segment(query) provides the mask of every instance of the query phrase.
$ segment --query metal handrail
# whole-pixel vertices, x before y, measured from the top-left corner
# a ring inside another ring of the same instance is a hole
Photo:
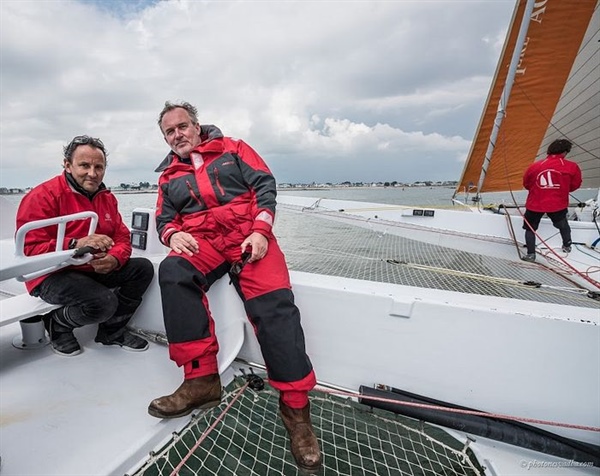
[[[67,223],[79,220],[90,219],[89,236],[95,232],[98,221],[98,215],[90,210],[73,214],[29,222],[20,227],[15,236],[15,261],[7,266],[3,265],[0,274],[0,280],[15,278],[19,281],[27,281],[70,265],[80,265],[89,262],[93,257],[89,253],[81,257],[74,258],[75,250],[63,250],[66,228]],[[28,256],[24,255],[25,237],[29,231],[57,224],[56,251],[42,254],[43,255]]]

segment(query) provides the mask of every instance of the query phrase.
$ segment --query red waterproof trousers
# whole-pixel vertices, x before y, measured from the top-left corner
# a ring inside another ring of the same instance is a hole
[[[246,264],[237,276],[231,275],[232,282],[242,300],[248,317],[255,331],[266,365],[271,385],[282,392],[283,398],[288,391],[288,404],[300,408],[307,399],[307,392],[315,386],[316,380],[312,365],[306,353],[304,335],[300,322],[300,314],[294,300],[284,256],[275,239],[271,234],[267,254],[260,260]],[[217,359],[218,345],[214,321],[210,311],[206,293],[213,283],[227,274],[232,264],[240,259],[241,251],[239,246],[226,246],[219,251],[205,238],[195,236],[200,251],[192,256],[171,252],[160,265],[159,273],[163,310],[171,359],[184,368],[186,379],[217,373],[218,369]]]

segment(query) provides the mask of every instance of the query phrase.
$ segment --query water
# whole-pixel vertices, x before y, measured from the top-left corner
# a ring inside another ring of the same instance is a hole
[[[451,201],[453,189],[442,187],[416,187],[403,189],[399,187],[394,188],[390,187],[369,187],[367,188],[347,188],[304,190],[278,191],[279,196],[291,195],[321,198],[363,201],[399,205],[446,205],[451,206]],[[131,211],[136,207],[154,207],[156,200],[156,193],[142,194],[130,194],[116,193],[124,219],[131,216]]]
[[[451,202],[455,189],[448,187],[363,187],[361,188],[340,188],[301,190],[296,189],[278,191],[278,195],[282,196],[289,195],[315,197],[315,199],[324,198],[370,202],[397,205],[412,205],[446,207],[457,207]],[[132,212],[137,207],[152,208],[156,205],[157,192],[141,193],[123,193],[115,192],[123,218],[127,224],[130,224]],[[486,204],[508,204],[513,205],[515,201],[520,204],[525,203],[526,191],[517,191],[512,194],[508,193],[491,193],[485,195],[484,200]],[[579,190],[572,195],[572,202],[583,201],[596,196],[598,190]],[[11,202],[17,205],[24,195],[17,194],[15,195],[3,195]],[[464,201],[465,196],[457,196],[459,200]]]
[[[454,190],[447,187],[365,187],[363,188],[337,188],[327,189],[278,191],[278,195],[289,195],[315,197],[315,200],[319,198],[326,198],[381,203],[399,205],[409,205],[452,206],[451,200]],[[130,225],[132,212],[136,208],[152,208],[156,205],[157,193],[135,193],[127,192],[123,193],[115,192],[124,222]],[[24,195],[4,195],[8,200],[17,205]]]

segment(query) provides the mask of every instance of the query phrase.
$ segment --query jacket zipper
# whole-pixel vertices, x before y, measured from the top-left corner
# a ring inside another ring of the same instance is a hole
[[[189,192],[192,198],[199,204],[201,208],[204,208],[205,205],[204,204],[200,197],[196,196],[196,195],[190,182],[188,181],[190,180],[186,180],[186,183],[189,190]]]
[[[224,197],[225,196],[225,192],[221,184],[219,179],[219,175],[217,167],[215,167],[214,166],[213,171],[215,177],[215,181],[221,195],[222,196]]]

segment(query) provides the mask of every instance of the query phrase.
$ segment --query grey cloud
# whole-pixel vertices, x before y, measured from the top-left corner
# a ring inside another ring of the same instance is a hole
[[[244,139],[265,156],[281,181],[383,180],[404,175],[418,179],[457,179],[487,94],[499,51],[496,39],[504,34],[512,11],[512,2],[468,2],[456,1],[414,2],[244,2],[138,1],[127,11],[109,5],[59,0],[52,2],[1,2],[2,53],[1,164],[0,186],[30,186],[59,172],[61,146],[76,134],[87,133],[103,138],[111,152],[107,183],[157,180],[152,170],[168,150],[155,123],[157,114],[166,99],[191,101],[198,106],[202,121],[217,124],[227,133]],[[376,159],[376,167],[364,166]]]

